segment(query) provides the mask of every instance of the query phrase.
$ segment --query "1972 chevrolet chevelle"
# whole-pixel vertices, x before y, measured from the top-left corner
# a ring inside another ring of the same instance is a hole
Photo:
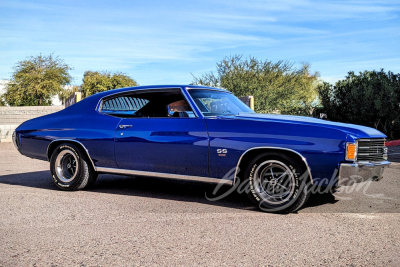
[[[298,210],[306,201],[313,186],[334,186],[363,181],[381,179],[384,168],[390,164],[387,160],[386,136],[375,129],[362,126],[332,122],[306,117],[258,114],[253,111],[231,93],[222,89],[198,86],[175,86],[147,86],[117,89],[93,95],[59,112],[27,121],[18,127],[13,136],[14,144],[21,154],[29,157],[50,161],[50,171],[55,185],[62,190],[82,190],[94,183],[99,173],[171,178],[224,183],[241,186],[255,204],[264,211],[292,212]]]

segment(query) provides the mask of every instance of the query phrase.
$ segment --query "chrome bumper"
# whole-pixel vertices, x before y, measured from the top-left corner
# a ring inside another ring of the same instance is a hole
[[[344,163],[340,164],[338,182],[338,186],[348,186],[353,184],[362,182],[367,181],[378,181],[383,178],[383,174],[385,167],[388,167],[391,163],[387,161],[372,163]]]
[[[15,130],[12,135],[12,140],[14,145],[17,150],[19,150],[19,146],[18,148],[16,137],[17,139],[16,132]]]

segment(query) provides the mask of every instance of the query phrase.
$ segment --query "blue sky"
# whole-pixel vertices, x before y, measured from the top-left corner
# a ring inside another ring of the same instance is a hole
[[[141,85],[156,84],[186,84],[192,81],[191,73],[197,76],[209,71],[215,71],[215,64],[226,56],[237,54],[275,61],[286,60],[296,63],[309,62],[313,71],[319,71],[323,80],[333,82],[344,77],[349,70],[359,71],[383,68],[400,73],[400,1],[319,1],[285,0],[266,1],[256,0],[146,1],[73,1],[38,1],[0,0],[0,79],[9,79],[15,63],[31,55],[48,54],[53,52],[75,69],[71,73],[74,78],[73,84],[81,84],[83,73],[87,70],[121,71],[131,76]]]

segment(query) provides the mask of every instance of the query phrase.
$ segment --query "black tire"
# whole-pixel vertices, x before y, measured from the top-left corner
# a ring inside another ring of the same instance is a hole
[[[50,164],[50,170],[54,184],[60,189],[69,191],[85,189],[92,185],[97,179],[97,174],[94,170],[89,159],[88,159],[86,155],[80,148],[73,144],[69,143],[62,143],[54,151],[51,157]]]
[[[284,154],[280,153],[265,153],[257,156],[251,161],[244,174],[246,186],[246,191],[251,201],[256,204],[259,209],[266,212],[281,213],[289,213],[294,212],[301,208],[306,202],[310,195],[310,177],[306,169],[303,165]]]

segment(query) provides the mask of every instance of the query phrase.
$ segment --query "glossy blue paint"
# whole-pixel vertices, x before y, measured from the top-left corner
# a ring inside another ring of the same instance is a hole
[[[204,119],[200,118],[131,118],[121,120],[120,125],[132,125],[132,127],[125,129],[117,128],[115,140],[115,153],[118,167],[122,169],[156,172],[208,177],[208,147],[209,143],[206,125]]]
[[[313,178],[330,178],[340,162],[344,160],[344,154],[346,134],[340,131],[325,128],[318,125],[304,125],[300,123],[283,123],[280,121],[266,119],[255,121],[238,117],[218,117],[206,119],[210,138],[210,175],[213,177],[223,177],[232,167],[232,161],[237,161],[245,150],[255,147],[278,147],[296,151],[302,155],[307,161],[312,171]],[[220,157],[215,151],[221,148],[226,148],[228,152],[226,157]]]
[[[115,130],[118,124],[121,119],[96,112],[94,108],[98,101],[86,101],[82,101],[64,110],[28,121],[20,125],[15,131],[21,135],[21,146],[19,150],[22,154],[31,157],[47,160],[47,153],[48,145],[53,141],[59,139],[68,139],[77,140],[83,144],[89,151],[95,166],[100,166],[113,168],[117,168],[114,155],[114,142]],[[84,104],[87,102],[92,105],[90,108]]]
[[[305,117],[245,113],[234,116],[222,116],[204,117],[187,91],[190,88],[224,91],[220,89],[198,86],[167,85],[169,86],[149,86],[118,89],[96,94],[62,111],[25,122],[17,128],[16,133],[21,140],[19,150],[22,155],[47,160],[47,148],[52,141],[60,139],[68,139],[80,141],[89,152],[95,167],[115,168],[217,178],[222,178],[228,172],[236,167],[240,158],[247,149],[261,147],[273,147],[289,149],[300,153],[308,162],[315,184],[325,184],[329,182],[341,162],[345,162],[345,143],[361,138],[385,138],[385,135],[374,129],[367,127],[326,121]],[[123,119],[100,113],[99,109],[102,98],[115,94],[139,90],[155,90],[165,88],[181,88],[183,95],[198,114],[198,118],[133,118]],[[132,128],[122,129],[118,125],[132,125]],[[218,149],[226,149],[226,153],[218,153]]]

